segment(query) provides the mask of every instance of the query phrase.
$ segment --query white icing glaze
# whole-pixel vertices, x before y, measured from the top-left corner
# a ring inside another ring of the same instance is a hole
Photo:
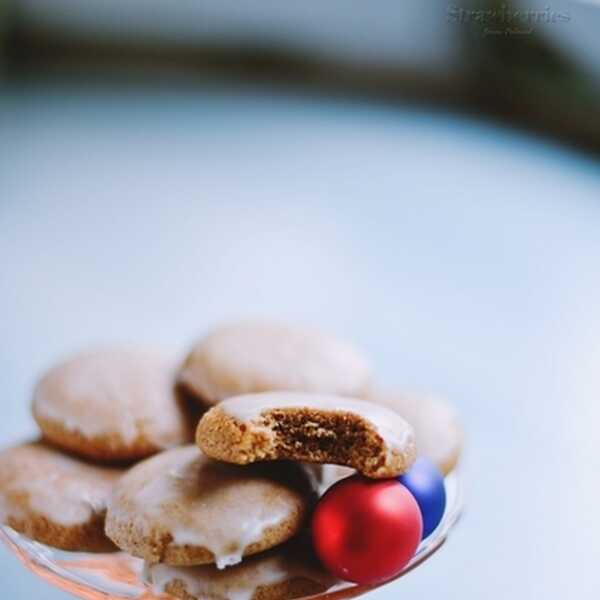
[[[230,398],[219,404],[219,408],[232,417],[241,422],[251,422],[260,425],[261,414],[271,410],[280,409],[305,408],[328,412],[343,412],[352,413],[359,416],[370,423],[384,441],[389,452],[395,451],[403,453],[414,444],[414,433],[412,427],[394,411],[371,402],[336,396],[290,392],[269,392],[258,394],[249,394]]]
[[[245,559],[240,565],[219,571],[210,565],[197,567],[171,567],[161,564],[147,567],[145,574],[146,581],[151,585],[154,594],[166,594],[168,584],[178,580],[184,585],[187,593],[198,599],[215,598],[226,600],[251,600],[258,588],[276,584],[299,577],[320,583],[325,591],[336,583],[333,577],[303,561],[298,558],[289,557],[280,550],[276,549],[255,557]]]
[[[108,520],[117,523],[133,522],[136,530],[147,536],[158,527],[172,535],[174,545],[189,545],[206,548],[212,552],[219,568],[239,563],[246,548],[253,543],[259,541],[266,529],[284,522],[303,506],[304,501],[297,492],[268,476],[269,471],[276,475],[279,466],[273,465],[261,470],[224,464],[207,459],[195,445],[171,450],[139,464],[123,477],[110,504]]]
[[[179,376],[181,380],[208,400],[216,402],[237,394],[274,390],[291,390],[332,393],[351,395],[361,395],[366,392],[370,379],[370,368],[365,358],[351,346],[311,329],[305,329],[268,321],[255,320],[241,322],[218,328],[201,341],[192,352]]]
[[[262,560],[252,573],[243,572],[242,576],[229,573],[242,567],[232,568],[220,571],[211,566],[194,567],[190,568],[180,567],[171,567],[160,564],[149,567],[149,577],[154,593],[159,594],[164,594],[168,584],[176,580],[183,583],[188,593],[196,598],[215,597],[231,600],[250,600],[258,587],[278,583],[285,580],[286,572],[281,567],[276,559]]]
[[[66,430],[79,432],[87,438],[117,434],[126,443],[133,443],[140,434],[160,448],[164,448],[179,444],[185,440],[186,428],[184,416],[177,404],[173,391],[174,361],[165,357],[158,352],[132,348],[107,348],[79,355],[49,371],[38,384],[34,393],[34,411],[37,416],[61,424]]]
[[[414,428],[417,446],[419,454],[427,457],[435,463],[443,471],[447,473],[459,457],[462,443],[462,431],[457,414],[452,406],[446,401],[440,398],[424,395],[376,390],[372,395],[373,401],[383,405],[395,411],[412,424]]]
[[[33,511],[37,515],[45,516],[54,523],[67,526],[87,523],[94,515],[103,513],[115,483],[122,471],[94,466],[62,454],[55,450],[38,443],[31,443],[14,448],[0,454],[0,516],[3,523],[10,517],[21,519],[27,519]]]

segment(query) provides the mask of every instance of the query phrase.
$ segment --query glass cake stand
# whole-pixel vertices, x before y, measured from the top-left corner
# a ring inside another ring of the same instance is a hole
[[[149,585],[144,582],[144,562],[123,553],[100,554],[64,552],[30,540],[7,527],[0,527],[0,538],[29,570],[52,585],[85,600],[164,600],[168,595],[155,593]],[[405,575],[431,557],[444,543],[461,516],[463,505],[463,500],[459,474],[455,470],[445,478],[447,505],[443,520],[435,531],[421,543],[413,559],[396,578],[377,586],[358,585],[339,581],[323,593],[310,597],[331,600],[357,597],[381,585],[386,585]]]

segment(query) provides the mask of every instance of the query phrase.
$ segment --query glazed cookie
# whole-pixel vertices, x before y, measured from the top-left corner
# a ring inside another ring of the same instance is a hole
[[[146,570],[146,580],[156,595],[169,594],[182,600],[290,600],[296,598],[306,597],[325,592],[337,583],[336,579],[325,572],[310,555],[299,556],[291,553],[287,547],[280,547],[246,559],[239,565],[222,570],[218,570],[212,565],[192,567],[173,567],[162,564],[149,566]]]
[[[456,413],[452,407],[447,401],[427,396],[410,395],[397,392],[379,391],[373,393],[372,400],[395,411],[414,426],[418,453],[432,460],[444,474],[448,474],[456,465],[460,457],[463,440],[463,433]]]
[[[354,468],[370,478],[391,478],[406,472],[415,460],[416,450],[412,427],[393,411],[373,403],[341,397],[287,392],[272,392],[231,398],[206,412],[199,424],[196,439],[199,446],[208,456],[231,463],[246,464],[264,460],[289,459],[314,463],[327,463],[343,465]]]
[[[104,533],[104,523],[108,499],[116,482],[123,472],[119,469],[112,469],[89,464],[64,454],[37,441],[21,445],[0,453],[0,521],[30,538],[50,546],[71,551],[107,551],[116,549]]]
[[[174,392],[174,363],[159,353],[144,349],[122,348],[107,348],[81,354],[50,370],[36,386],[33,399],[33,414],[46,439],[62,448],[87,458],[104,461],[134,460],[148,456],[166,448],[190,442],[190,424],[183,409]]]
[[[122,549],[151,563],[161,562],[175,566],[184,566],[214,563],[220,568],[240,562],[243,556],[251,555],[284,542],[300,530],[314,495],[302,466],[289,463],[275,463],[242,467],[216,462],[203,455],[196,446],[186,446],[168,451],[138,464],[123,477],[116,489],[109,506],[106,528],[107,535]]]
[[[351,346],[331,338],[319,332],[264,321],[248,321],[218,328],[197,344],[187,358],[178,376],[178,382],[188,393],[195,397],[205,406],[211,406],[229,397],[242,394],[276,390],[287,390],[355,396],[364,396],[368,391],[370,383],[370,370],[366,359]]]

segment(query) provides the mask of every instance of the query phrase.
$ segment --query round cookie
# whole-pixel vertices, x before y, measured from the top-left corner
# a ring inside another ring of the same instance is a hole
[[[240,564],[220,571],[213,565],[190,567],[174,567],[162,564],[149,566],[146,570],[146,579],[156,595],[169,594],[182,600],[287,600],[306,597],[325,592],[336,584],[337,580],[322,569],[308,552],[298,555],[291,552],[288,547],[280,547],[246,559]]]
[[[242,557],[254,554],[284,542],[299,531],[314,497],[308,476],[299,464],[275,463],[242,467],[216,462],[207,457],[195,446],[187,446],[168,451],[136,465],[121,479],[109,504],[105,533],[123,550],[150,563],[161,562],[175,566],[185,566],[214,563],[220,568],[240,562]]]
[[[191,433],[186,414],[174,391],[175,366],[173,361],[158,352],[144,349],[113,347],[82,353],[48,371],[36,386],[33,397],[33,415],[46,439],[62,448],[87,458],[104,461],[124,461],[140,459],[164,449],[190,442]]]
[[[178,376],[178,383],[204,406],[211,406],[229,397],[242,394],[276,390],[286,390],[344,395],[357,397],[364,396],[369,391],[371,376],[367,360],[353,347],[313,330],[294,327],[267,321],[245,321],[218,328],[198,343],[188,356]]]
[[[414,427],[418,453],[432,460],[445,475],[454,469],[460,457],[463,441],[463,432],[456,413],[452,406],[446,401],[428,396],[386,391],[377,391],[371,396],[372,400],[395,411],[410,423]]]
[[[270,392],[233,397],[222,402],[205,413],[198,426],[196,440],[203,452],[215,459],[238,464],[247,464],[259,461],[285,459],[314,463],[343,465],[354,468],[367,477],[376,478],[396,477],[407,471],[414,461],[416,454],[413,428],[395,412],[377,404],[343,397],[289,392]]]
[[[0,452],[0,522],[32,539],[50,546],[69,551],[109,551],[116,549],[104,533],[104,524],[108,500],[116,482],[124,471],[89,464],[61,453],[57,450],[38,442],[31,442]]]

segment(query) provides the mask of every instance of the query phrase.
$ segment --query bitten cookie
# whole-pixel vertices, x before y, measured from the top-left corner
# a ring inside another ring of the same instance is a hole
[[[448,474],[457,464],[461,453],[463,441],[463,432],[456,413],[452,406],[446,401],[437,398],[386,391],[375,391],[371,397],[373,401],[392,409],[412,424],[414,428],[418,454],[426,457],[433,461],[444,474]]]
[[[211,406],[229,397],[241,394],[277,390],[287,390],[355,396],[363,396],[368,392],[370,383],[370,369],[366,359],[351,346],[331,338],[319,332],[266,321],[245,321],[216,329],[195,346],[187,358],[178,376],[178,383],[204,406]]]
[[[110,502],[106,526],[107,535],[122,549],[151,563],[161,562],[175,566],[184,566],[214,563],[220,568],[240,562],[243,556],[251,555],[284,542],[300,530],[313,499],[313,494],[307,475],[299,465],[288,463],[275,463],[242,467],[216,462],[203,455],[196,446],[187,446],[168,451],[136,465],[122,478]]]
[[[134,460],[148,456],[166,448],[190,442],[190,424],[174,392],[174,363],[160,353],[144,349],[122,348],[106,348],[80,354],[47,372],[35,388],[33,399],[33,415],[47,440],[62,448],[87,458],[104,461]]]
[[[355,468],[365,476],[373,478],[389,478],[402,474],[410,468],[416,456],[413,428],[395,412],[373,403],[340,397],[286,392],[271,392],[259,394],[238,396],[227,400],[206,412],[199,424],[196,439],[198,445],[208,456],[231,463],[246,464],[264,460],[287,459],[317,463],[331,463]]]
[[[152,565],[146,571],[146,578],[156,595],[169,594],[182,600],[289,600],[306,597],[325,592],[337,583],[336,579],[324,571],[311,556],[295,555],[286,547],[281,547],[247,558],[239,565],[222,570],[218,570],[212,565],[192,567],[173,567],[162,564]]]
[[[0,452],[0,521],[17,531],[32,539],[50,546],[70,551],[105,551],[116,550],[104,533],[104,523],[108,499],[116,482],[123,473],[121,469],[112,469],[89,464],[61,453],[57,450],[38,442],[32,442]]]

